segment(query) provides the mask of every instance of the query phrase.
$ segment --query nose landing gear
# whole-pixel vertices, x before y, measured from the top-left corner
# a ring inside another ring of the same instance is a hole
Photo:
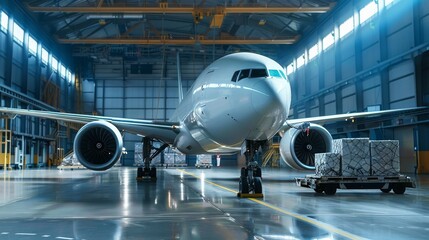
[[[239,182],[239,191],[237,194],[238,197],[247,198],[263,198],[262,187],[262,178],[261,169],[258,164],[258,162],[254,159],[256,151],[258,151],[259,147],[263,146],[267,141],[254,141],[246,140],[246,150],[245,154],[246,160],[246,167],[241,168],[241,172]]]

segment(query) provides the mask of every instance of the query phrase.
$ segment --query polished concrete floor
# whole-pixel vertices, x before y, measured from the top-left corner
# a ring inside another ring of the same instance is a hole
[[[240,199],[236,197],[239,169],[225,168],[201,169],[159,169],[157,183],[135,181],[136,168],[115,168],[105,172],[94,172],[86,170],[71,171],[49,170],[28,170],[0,171],[0,239],[87,239],[288,239],[427,239],[429,235],[429,176],[413,176],[417,181],[417,189],[408,189],[404,195],[384,194],[378,190],[339,190],[335,196],[316,195],[313,190],[295,186],[294,178],[308,173],[274,169],[263,169],[264,199]]]

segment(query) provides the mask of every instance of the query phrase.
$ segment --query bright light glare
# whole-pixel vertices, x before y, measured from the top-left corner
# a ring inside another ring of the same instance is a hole
[[[354,27],[354,21],[353,17],[350,17],[350,18],[343,22],[339,27],[340,34],[340,38],[342,38],[352,31],[353,31]]]
[[[365,22],[373,16],[378,12],[378,8],[377,4],[373,1],[372,1],[364,7],[359,11],[360,20],[360,24],[364,23]]]

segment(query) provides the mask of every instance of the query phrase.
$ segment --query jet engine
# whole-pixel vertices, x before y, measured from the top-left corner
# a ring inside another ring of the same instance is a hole
[[[120,131],[112,124],[105,121],[95,121],[86,124],[79,130],[74,141],[74,153],[82,165],[89,169],[99,171],[111,168],[117,161],[121,157],[123,145],[123,141]]]
[[[286,131],[283,136],[280,143],[280,153],[284,162],[294,169],[303,170],[315,170],[315,153],[332,152],[332,136],[326,129],[319,125],[315,124],[310,124],[309,129],[291,128]]]

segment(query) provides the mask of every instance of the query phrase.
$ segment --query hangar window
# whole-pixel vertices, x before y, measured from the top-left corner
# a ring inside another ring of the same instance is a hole
[[[345,21],[339,26],[339,30],[340,38],[342,38],[344,37],[351,32],[352,32],[355,27],[354,25],[354,21],[353,17],[351,17]]]
[[[384,3],[385,6],[387,6],[393,3],[395,1],[393,0],[385,0]]]
[[[66,69],[64,65],[63,64],[59,64],[59,68],[60,76],[63,78],[67,77],[66,76]]]
[[[42,50],[41,59],[43,64],[48,64],[49,56],[49,55],[48,51],[44,48],[42,48]]]
[[[266,70],[264,69],[252,69],[251,71],[250,78],[266,77],[268,76]]]
[[[301,56],[297,58],[297,68],[299,68],[305,64],[305,56],[303,53]]]
[[[53,71],[56,72],[58,71],[58,60],[54,57],[52,57],[51,62],[51,66]]]
[[[287,66],[286,71],[286,72],[288,75],[294,72],[294,66],[293,62]]]
[[[22,45],[24,40],[24,31],[18,24],[14,22],[13,29],[13,39],[20,45]]]
[[[241,79],[249,77],[250,69],[244,69],[246,70],[241,70],[241,71],[239,75],[238,81],[242,80]]]
[[[231,81],[236,82],[237,81],[237,77],[240,71],[236,71],[236,73],[235,71],[232,77]]]
[[[8,22],[9,18],[7,14],[6,13],[2,11],[0,15],[1,29],[6,32],[8,28]]]
[[[377,4],[373,1],[372,1],[364,7],[359,11],[360,23],[361,24],[362,24],[368,20],[378,12],[378,8]]]
[[[28,41],[29,47],[29,52],[35,56],[37,55],[37,48],[38,44],[36,40],[30,36],[29,37]]]
[[[319,53],[319,46],[320,45],[316,44],[314,46],[309,49],[309,60],[311,60],[316,57]]]
[[[322,46],[324,51],[325,51],[331,46],[334,44],[335,40],[334,36],[334,32],[333,31],[329,33],[323,38],[322,42],[323,46]]]
[[[72,75],[70,71],[71,70],[67,70],[67,79],[70,84],[72,81]]]

